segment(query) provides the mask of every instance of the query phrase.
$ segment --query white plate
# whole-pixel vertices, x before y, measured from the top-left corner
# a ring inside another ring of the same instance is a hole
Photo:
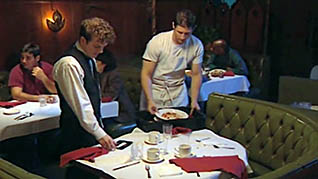
[[[163,120],[168,120],[183,119],[187,119],[189,117],[188,114],[183,111],[176,109],[159,109],[161,110],[157,110],[159,111],[154,114],[159,118]],[[167,112],[172,113],[176,113],[176,117],[163,117],[162,115],[166,113],[169,113]]]
[[[9,109],[5,109],[3,112],[3,114],[8,115],[12,115],[20,113],[20,109],[10,108]]]
[[[314,105],[310,107],[312,108],[310,109],[318,111],[318,105]]]
[[[227,70],[219,69],[215,69],[211,70],[208,74],[209,78],[211,78],[215,76],[219,76],[217,75],[211,75],[214,74],[225,73],[226,71]]]
[[[165,160],[164,159],[164,158],[160,156],[158,160],[148,160],[147,157],[148,156],[144,157],[143,156],[142,160],[148,163],[159,163]]]
[[[182,157],[178,154],[180,153],[175,153],[175,157],[180,158],[191,158],[197,156],[193,153],[192,152],[189,156],[185,157]]]

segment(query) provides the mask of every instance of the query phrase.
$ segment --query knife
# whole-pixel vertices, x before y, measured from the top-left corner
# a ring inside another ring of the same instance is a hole
[[[131,161],[133,162],[129,162],[122,165],[116,167],[112,169],[113,171],[127,167],[138,164],[141,162],[139,161]]]
[[[27,113],[21,115],[13,119],[18,120],[22,120],[28,117],[30,117],[34,114],[32,113],[27,112]]]

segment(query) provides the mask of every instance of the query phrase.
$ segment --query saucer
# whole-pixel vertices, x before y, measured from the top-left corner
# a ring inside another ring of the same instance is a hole
[[[147,163],[159,163],[165,160],[164,159],[163,157],[159,157],[159,159],[157,160],[151,160],[147,159],[147,155],[146,157],[143,157],[142,160]]]
[[[12,115],[20,113],[20,109],[8,108],[10,109],[5,109],[3,112],[3,114],[8,115]]]
[[[177,153],[175,153],[175,157],[180,158],[192,158],[196,156],[194,153],[192,153],[188,156],[186,157],[182,157]]]
[[[155,143],[151,142],[147,139],[144,141],[146,144],[153,145],[157,145],[163,142],[163,140],[158,141],[160,142]]]

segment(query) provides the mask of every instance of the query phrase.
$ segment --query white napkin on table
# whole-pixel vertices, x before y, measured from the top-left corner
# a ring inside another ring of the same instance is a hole
[[[163,164],[161,165],[156,168],[157,172],[160,177],[165,177],[170,176],[181,175],[183,174],[183,170],[179,167],[173,164]]]

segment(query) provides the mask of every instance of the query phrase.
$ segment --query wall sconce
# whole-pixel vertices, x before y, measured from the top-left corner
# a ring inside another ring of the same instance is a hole
[[[58,32],[59,31],[64,27],[65,23],[65,18],[64,20],[61,14],[58,10],[55,10],[52,16],[52,18],[53,20],[50,19],[46,19],[46,22],[49,29],[54,32]]]

